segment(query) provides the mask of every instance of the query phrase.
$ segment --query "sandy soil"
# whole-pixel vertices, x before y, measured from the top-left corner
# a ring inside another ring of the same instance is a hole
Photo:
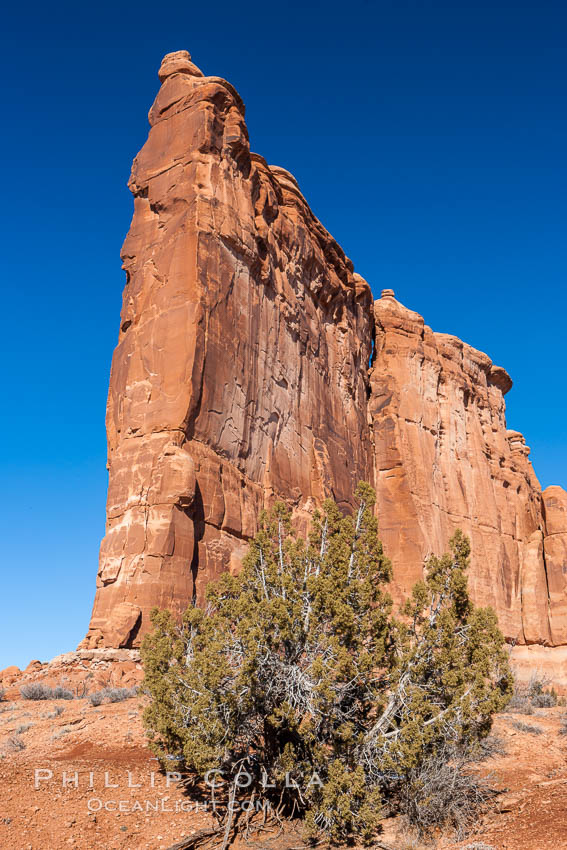
[[[185,836],[214,824],[212,815],[186,793],[174,777],[164,777],[147,748],[141,724],[139,697],[119,703],[92,707],[87,700],[31,702],[19,699],[0,703],[0,850],[63,850],[68,847],[78,850],[135,850],[167,848]],[[486,761],[480,769],[494,774],[496,787],[504,789],[491,812],[479,823],[477,832],[459,843],[443,837],[438,841],[439,850],[460,850],[477,841],[497,850],[567,850],[567,736],[559,735],[560,717],[565,708],[543,709],[530,716],[505,714],[497,718],[494,732],[502,739],[507,753]],[[397,822],[386,822],[384,838],[396,850],[417,848],[399,835]],[[542,735],[516,728],[517,722],[542,729]]]
[[[564,850],[567,846],[567,736],[559,735],[561,714],[565,714],[565,708],[539,710],[531,716],[504,714],[496,719],[494,732],[502,738],[507,755],[498,756],[486,762],[482,767],[495,775],[495,788],[508,789],[497,798],[494,809],[484,818],[475,834],[458,844],[443,844],[444,847],[463,848],[475,841],[484,843],[498,850]],[[516,728],[515,724],[522,724],[543,730],[540,735]]]

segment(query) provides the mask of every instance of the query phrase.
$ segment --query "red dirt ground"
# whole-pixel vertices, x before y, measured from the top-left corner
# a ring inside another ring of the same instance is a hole
[[[0,703],[0,850],[149,850],[166,849],[185,836],[214,824],[209,811],[183,811],[191,802],[176,781],[167,782],[147,748],[140,719],[140,698],[94,707],[86,700],[32,702],[19,699]],[[483,763],[479,770],[494,773],[496,787],[507,790],[498,797],[492,811],[481,821],[475,834],[458,843],[443,837],[437,843],[438,850],[457,850],[478,842],[498,850],[567,850],[567,737],[559,734],[560,718],[565,708],[541,709],[531,716],[505,714],[497,718],[494,732],[502,739],[507,752]],[[397,821],[386,821],[384,840],[396,850],[418,850],[419,846],[400,835]],[[543,730],[541,735],[519,730],[513,726],[518,721]],[[56,705],[63,711],[55,715]],[[17,750],[19,740],[25,748]]]

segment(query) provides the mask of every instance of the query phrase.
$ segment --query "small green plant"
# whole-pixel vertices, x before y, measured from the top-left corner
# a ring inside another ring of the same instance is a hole
[[[153,611],[154,631],[143,640],[142,653],[145,670],[144,689],[151,699],[143,714],[152,749],[169,770],[172,757],[203,782],[211,771],[220,771],[225,781],[223,793],[234,804],[245,775],[247,791],[273,804],[279,815],[302,818],[305,837],[371,843],[377,831],[383,802],[400,807],[419,825],[423,820],[412,814],[428,805],[419,795],[422,772],[455,759],[455,753],[468,751],[490,731],[492,715],[506,705],[513,687],[507,657],[494,612],[474,607],[468,596],[466,574],[470,551],[469,541],[458,531],[450,542],[450,553],[427,559],[424,580],[417,584],[400,618],[394,616],[386,587],[392,569],[379,541],[372,488],[362,483],[355,494],[358,506],[353,515],[344,516],[332,500],[314,514],[310,532],[306,538],[293,530],[290,512],[281,502],[259,519],[259,528],[237,577],[226,573],[207,588],[207,608],[189,608],[180,627],[169,612]],[[426,830],[441,811],[440,804],[423,825]],[[230,805],[224,832],[228,837],[233,818]],[[411,779],[416,805],[410,804],[407,789]],[[469,805],[482,793],[476,791],[468,797]]]

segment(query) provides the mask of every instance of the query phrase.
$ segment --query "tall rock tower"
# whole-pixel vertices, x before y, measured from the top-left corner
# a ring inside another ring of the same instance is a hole
[[[315,503],[332,494],[347,508],[358,479],[372,479],[372,452],[367,420],[368,372],[374,326],[371,291],[335,241],[312,214],[291,174],[250,153],[242,100],[231,85],[218,77],[204,77],[184,50],[164,57],[159,73],[162,85],[149,114],[151,128],[148,140],[134,162],[129,186],[134,196],[134,217],[121,253],[126,275],[118,345],[113,356],[107,414],[109,482],[106,535],[102,544],[96,597],[87,645],[132,646],[147,626],[149,610],[156,604],[181,612],[193,598],[200,599],[206,581],[238,566],[260,509],[275,497],[285,497],[304,518]]]

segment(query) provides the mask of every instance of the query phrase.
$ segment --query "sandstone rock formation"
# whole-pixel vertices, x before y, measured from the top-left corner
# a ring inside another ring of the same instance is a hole
[[[494,606],[506,636],[518,643],[567,644],[567,581],[562,568],[567,566],[567,495],[560,487],[548,488],[543,497],[522,434],[506,429],[504,396],[513,384],[503,368],[493,365],[488,356],[452,336],[433,332],[419,315],[404,308],[387,289],[375,304],[376,346],[368,408],[372,426],[381,537],[395,564],[394,588],[402,597],[419,577],[426,554],[442,552],[455,529],[461,527],[471,538],[473,556],[470,585],[475,602]]]
[[[53,687],[60,685],[69,690],[78,698],[106,687],[133,687],[139,685],[143,677],[143,670],[138,649],[99,648],[70,652],[58,656],[46,663],[35,660],[31,661],[25,669],[21,671],[16,665],[0,670],[0,687],[5,693],[5,699],[14,700],[20,698],[20,687],[33,682],[37,682]]]
[[[221,78],[204,76],[184,50],[164,57],[159,73],[161,88],[150,111],[150,137],[135,160],[129,185],[134,197],[134,218],[122,252],[126,277],[118,345],[113,357],[107,415],[109,482],[106,535],[103,539],[93,616],[84,647],[137,647],[155,604],[179,612],[193,599],[201,599],[206,582],[226,569],[237,570],[260,509],[276,497],[286,498],[301,519],[328,494],[347,508],[357,480],[369,480],[376,486],[381,535],[394,564],[394,593],[401,598],[420,574],[426,554],[443,551],[454,528],[461,527],[472,537],[471,588],[477,602],[494,604],[507,637],[521,644],[567,645],[567,494],[557,486],[541,492],[522,434],[506,428],[504,395],[511,387],[510,377],[487,356],[452,336],[434,333],[417,314],[403,307],[389,289],[373,304],[370,288],[309,208],[291,174],[250,153],[242,100],[232,86]]]
[[[87,645],[131,646],[148,625],[148,612],[155,604],[181,611],[194,596],[201,598],[204,583],[229,567],[236,568],[255,527],[256,514],[273,495],[286,496],[300,514],[330,493],[347,506],[357,480],[372,478],[370,435],[366,425],[367,371],[373,336],[372,298],[369,286],[353,272],[352,262],[312,214],[291,174],[250,153],[242,100],[230,84],[216,77],[204,77],[184,51],[166,56],[159,71],[162,86],[150,112],[151,129],[147,143],[136,158],[129,185],[134,196],[134,218],[121,255],[127,275],[118,345],[113,358],[107,414],[109,481],[106,535],[102,545],[97,593]]]

